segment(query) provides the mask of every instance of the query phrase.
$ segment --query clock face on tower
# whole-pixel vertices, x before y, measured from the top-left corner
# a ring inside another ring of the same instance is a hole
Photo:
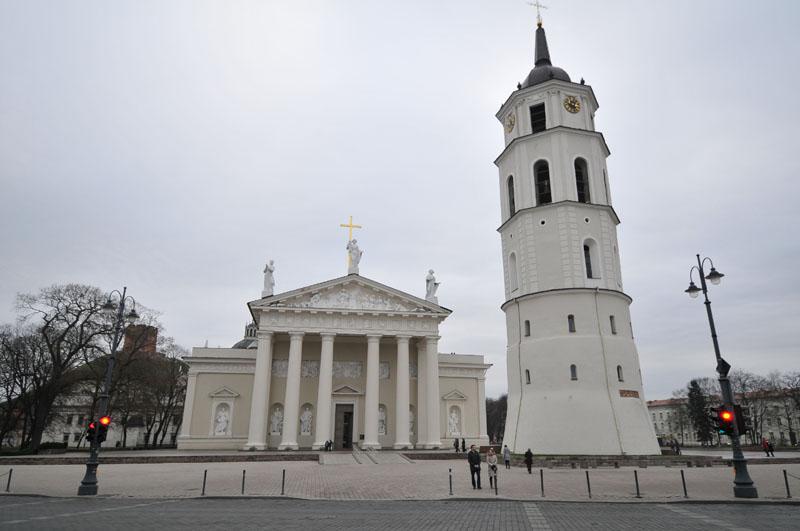
[[[563,104],[565,109],[569,112],[574,114],[580,111],[580,101],[576,97],[572,96],[567,96],[564,100]]]
[[[513,130],[515,126],[515,115],[512,111],[507,117],[505,121],[505,128],[507,133],[511,133]]]

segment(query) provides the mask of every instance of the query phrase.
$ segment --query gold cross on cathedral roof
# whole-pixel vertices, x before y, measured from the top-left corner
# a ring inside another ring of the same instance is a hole
[[[534,2],[526,2],[527,4],[536,8],[537,12],[537,26],[540,27],[542,26],[541,9],[547,9],[547,6],[544,5],[539,2],[539,0],[535,0]]]
[[[349,232],[348,233],[348,242],[353,241],[353,229],[359,229],[364,227],[360,225],[353,224],[353,216],[351,215],[347,224],[340,224],[340,228],[348,228]],[[347,258],[347,262],[349,268],[350,265],[350,255],[348,251]]]

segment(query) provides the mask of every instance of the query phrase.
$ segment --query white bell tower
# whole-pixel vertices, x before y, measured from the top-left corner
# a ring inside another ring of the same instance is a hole
[[[601,133],[595,130],[594,117],[599,105],[590,86],[572,82],[566,72],[551,63],[544,30],[539,19],[536,32],[535,67],[502,106],[496,116],[505,128],[505,148],[495,162],[500,172],[502,246],[506,302],[502,305],[507,327],[508,406],[504,442],[513,452],[522,453],[529,448],[536,454],[646,455],[660,453],[644,398],[640,368],[629,315],[630,297],[623,292],[616,228],[620,221],[611,205],[606,160],[610,152]]]

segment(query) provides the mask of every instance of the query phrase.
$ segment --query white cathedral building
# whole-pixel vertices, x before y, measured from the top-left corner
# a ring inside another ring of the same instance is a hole
[[[485,375],[489,366],[480,355],[439,354],[439,325],[452,311],[438,304],[433,270],[426,277],[426,298],[413,296],[360,275],[358,265],[362,254],[354,239],[347,244],[351,259],[348,275],[283,293],[273,294],[273,263],[266,265],[263,297],[247,304],[254,322],[246,327],[246,337],[231,348],[194,348],[185,361],[190,364],[181,435],[177,438],[180,449],[298,450],[323,448],[331,440],[334,449],[347,449],[357,445],[365,449],[431,449],[452,445],[454,438],[464,439],[465,444],[487,444],[485,397]]]
[[[644,399],[638,354],[634,342],[629,310],[632,299],[623,292],[616,227],[620,221],[611,203],[606,160],[610,153],[602,134],[595,129],[594,117],[599,105],[590,86],[572,82],[565,70],[552,65],[541,19],[536,30],[535,67],[501,107],[496,116],[505,127],[505,148],[496,160],[501,194],[501,234],[505,285],[505,304],[507,336],[508,405],[504,441],[513,452],[522,453],[529,448],[536,454],[646,455],[660,452]]]

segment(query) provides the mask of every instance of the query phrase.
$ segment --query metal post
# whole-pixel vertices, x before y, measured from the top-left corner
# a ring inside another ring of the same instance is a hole
[[[449,468],[449,495],[453,496],[453,491],[452,472],[452,468]]]
[[[641,498],[638,478],[638,471],[634,470],[635,483],[636,491],[636,498]]]
[[[787,471],[783,468],[783,473],[786,491],[787,493],[787,498],[791,498],[793,496],[791,496],[789,484],[787,475]],[[10,479],[9,477],[9,481],[10,483]]]
[[[9,468],[8,478],[5,492],[8,493],[10,492],[10,486],[13,472],[13,468],[11,468],[10,470]],[[787,485],[787,492],[788,490],[788,483]],[[784,472],[784,477],[785,475],[785,470]]]
[[[720,389],[724,404],[732,410],[735,403],[731,385],[727,375],[730,369],[730,365],[722,359],[719,346],[711,305],[708,294],[703,263],[705,259],[701,260],[700,255],[697,253],[698,270],[705,301],[709,325],[717,363],[716,369],[719,376]],[[731,440],[733,457],[732,459],[735,471],[734,486],[734,496],[744,498],[758,498],[758,492],[748,472],[747,463],[740,446],[738,424],[734,419],[733,426],[733,434],[730,436]]]
[[[241,490],[241,494],[244,495],[245,491],[245,484],[246,470],[243,470],[242,477]]]
[[[207,469],[205,469],[204,472],[202,488],[201,496],[204,496],[205,494],[206,489],[207,473]]]
[[[121,338],[122,327],[124,319],[125,302],[127,289],[125,286],[120,296],[120,302],[117,309],[111,352],[108,358],[105,376],[102,391],[98,398],[98,410],[97,419],[107,415],[108,410],[110,390],[117,351]],[[99,463],[100,442],[96,438],[91,442],[89,457],[86,464],[86,471],[78,490],[78,495],[96,495],[98,491],[97,470]]]
[[[587,469],[585,472],[586,476],[586,480],[588,493],[588,497],[591,499],[592,497],[590,481],[589,472]]]
[[[496,473],[494,480],[494,485],[496,497],[498,494],[498,489],[499,477],[499,473]]]
[[[285,483],[286,471],[284,468],[282,471],[282,472],[281,495],[285,495]]]
[[[540,478],[541,496],[543,497],[545,496],[544,485],[543,473],[543,469],[540,468]]]
[[[684,471],[680,470],[681,477],[684,495],[685,498],[688,498],[688,496],[685,478]]]

